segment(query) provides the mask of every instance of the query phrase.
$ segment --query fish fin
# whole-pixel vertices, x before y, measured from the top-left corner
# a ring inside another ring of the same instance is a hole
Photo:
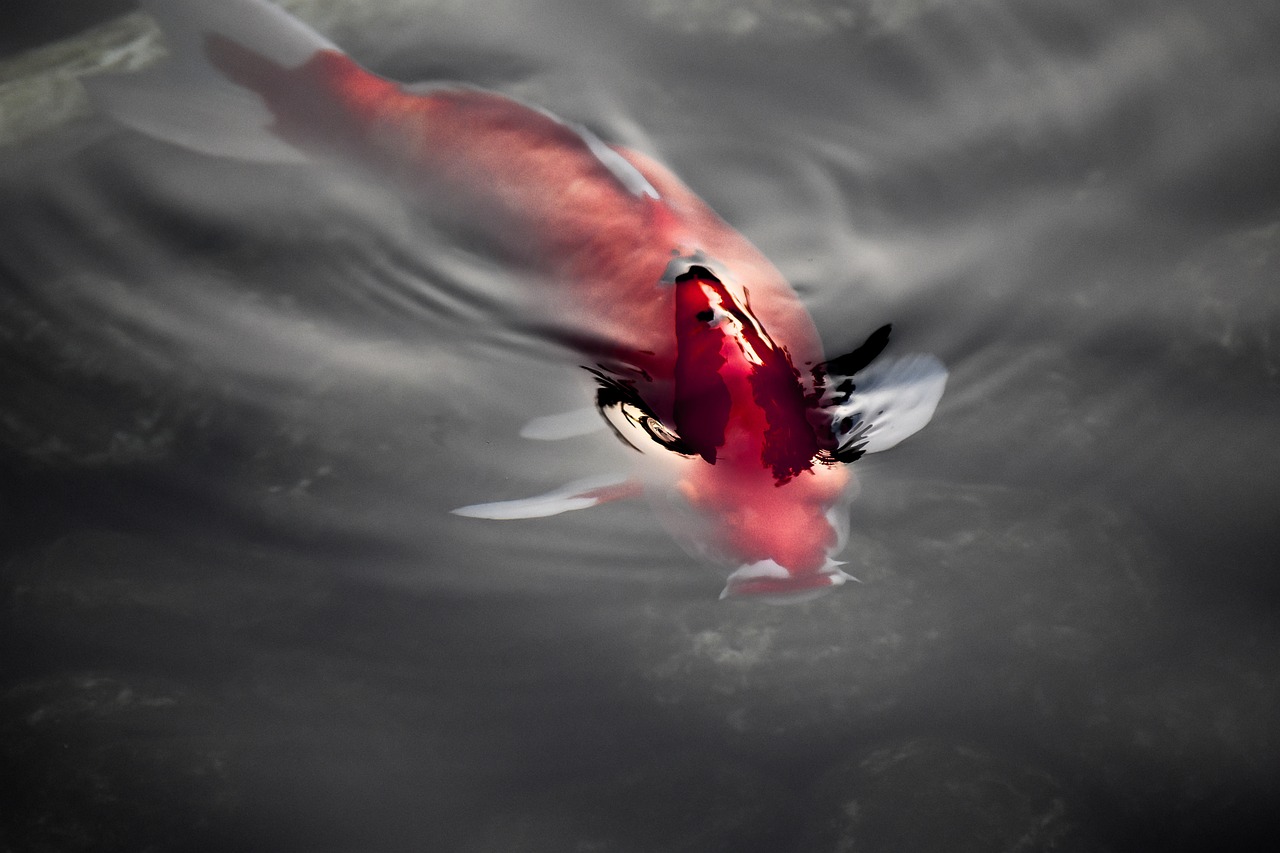
[[[319,51],[338,51],[329,41],[278,6],[261,0],[141,0],[142,7],[158,22],[168,42],[170,55],[156,66],[140,73],[104,75],[83,80],[93,104],[123,124],[146,134],[202,153],[261,162],[301,162],[307,159],[303,153],[271,132],[272,115],[257,94],[231,81],[209,61],[206,40],[218,36],[285,68],[300,66]]]
[[[691,446],[661,421],[647,404],[636,388],[634,381],[615,377],[605,371],[588,368],[598,382],[596,407],[603,419],[623,444],[641,453],[651,453],[657,448],[684,456],[692,456],[695,452]]]
[[[849,581],[858,581],[839,568],[843,563],[828,558],[824,566],[816,572],[793,573],[773,560],[768,559],[741,566],[728,577],[719,599],[749,597],[773,604],[793,604],[811,600]]]
[[[592,406],[563,413],[535,418],[527,422],[521,429],[519,434],[522,438],[538,440],[553,441],[566,439],[594,433],[608,426],[607,422],[602,419],[596,407]]]
[[[886,324],[873,332],[862,345],[850,352],[817,365],[813,370],[815,378],[818,382],[823,382],[827,376],[851,376],[867,367],[878,357],[888,344],[892,330],[892,324]]]
[[[877,362],[851,376],[833,376],[828,379],[830,387],[821,404],[831,419],[833,433],[837,443],[835,458],[843,462],[852,462],[863,454],[887,450],[918,431],[929,422],[944,391],[948,372],[935,356],[917,354]]]
[[[497,520],[506,520],[548,517],[569,511],[588,508],[604,502],[632,497],[640,493],[640,486],[623,475],[604,475],[574,481],[561,488],[541,495],[522,499],[465,506],[452,510],[453,514],[467,517]]]
[[[647,196],[655,200],[660,198],[659,193],[641,172],[612,147],[606,144],[590,130],[582,125],[569,125],[583,140],[588,148],[597,159],[629,192],[638,197]]]

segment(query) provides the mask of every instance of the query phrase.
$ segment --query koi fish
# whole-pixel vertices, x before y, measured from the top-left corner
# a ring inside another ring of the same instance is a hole
[[[456,85],[409,88],[367,71],[315,31],[265,0],[141,0],[160,24],[172,48],[168,60],[144,72],[89,81],[90,95],[111,117],[144,133],[208,154],[268,162],[333,161],[359,166],[420,198],[437,200],[485,231],[500,249],[543,276],[549,313],[572,318],[578,331],[563,338],[589,366],[597,387],[593,419],[639,453],[633,475],[591,478],[534,498],[461,507],[457,515],[491,519],[545,517],[645,492],[675,537],[707,558],[734,567],[721,597],[754,595],[777,600],[808,597],[850,580],[834,557],[845,544],[851,463],[865,453],[887,450],[928,423],[942,394],[948,373],[931,355],[875,360],[888,343],[889,326],[881,327],[854,351],[828,360],[810,315],[780,272],[744,237],[727,224],[670,171],[644,154],[605,143],[589,130],[499,94]],[[587,431],[578,414],[534,419],[521,435],[556,439]]]

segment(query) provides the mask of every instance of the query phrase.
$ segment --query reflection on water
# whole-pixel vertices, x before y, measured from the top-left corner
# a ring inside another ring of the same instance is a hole
[[[407,80],[446,74],[484,81],[659,155],[792,278],[831,351],[847,351],[888,321],[898,350],[937,352],[953,375],[932,426],[889,454],[859,461],[846,568],[863,582],[794,609],[716,603],[721,578],[684,554],[641,503],[496,526],[446,514],[455,505],[536,494],[613,467],[629,452],[605,432],[561,443],[520,440],[523,422],[585,405],[591,378],[526,322],[532,288],[473,234],[352,175],[220,161],[164,146],[89,116],[9,146],[0,160],[0,268],[5,626],[3,747],[24,792],[6,816],[5,836],[26,849],[178,848],[739,850],[912,849],[1197,849],[1275,832],[1277,665],[1275,546],[1280,172],[1273,155],[1280,126],[1280,16],[1260,3],[865,2],[404,3],[382,6],[295,4],[370,67]]]

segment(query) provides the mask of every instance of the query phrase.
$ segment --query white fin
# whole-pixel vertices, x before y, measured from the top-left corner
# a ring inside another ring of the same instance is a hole
[[[547,517],[569,511],[588,508],[605,501],[627,497],[639,490],[632,486],[625,475],[605,475],[575,481],[559,489],[534,497],[509,501],[470,505],[451,510],[453,514],[467,517],[500,520],[509,520]]]
[[[292,68],[304,63],[319,50],[338,50],[329,41],[279,7],[263,0],[141,0],[142,7],[157,20],[167,40],[170,56],[156,66],[140,73],[103,76],[83,80],[93,103],[116,120],[148,135],[208,154],[264,162],[300,162],[307,157],[269,131],[272,117],[258,95],[229,81],[207,61],[204,42],[208,35],[218,34],[282,66]]]
[[[648,196],[654,199],[660,199],[659,193],[636,167],[584,125],[567,121],[544,107],[526,104],[526,105],[577,134],[596,158],[619,182],[624,188],[636,196]]]
[[[594,433],[608,426],[607,422],[602,418],[596,407],[592,406],[559,414],[535,418],[527,422],[520,430],[520,436],[527,439],[553,441],[566,439]]]
[[[795,575],[772,559],[766,559],[741,566],[729,575],[719,598],[749,597],[767,604],[780,605],[802,603],[824,595],[832,589],[849,581],[860,582],[840,569],[845,563],[828,557],[823,567],[815,573]],[[762,588],[753,583],[760,581],[772,582]]]
[[[660,199],[659,193],[638,169],[586,127],[578,124],[571,124],[570,126],[584,141],[592,153],[614,176],[629,192],[636,196],[648,196],[654,199]]]
[[[948,374],[942,363],[932,355],[910,355],[900,358],[877,361],[852,377],[853,389],[847,399],[828,404],[827,410],[831,415],[836,438],[841,448],[856,447],[866,454],[890,449],[925,426],[932,417],[944,390]],[[833,377],[833,387],[841,384],[839,377]]]

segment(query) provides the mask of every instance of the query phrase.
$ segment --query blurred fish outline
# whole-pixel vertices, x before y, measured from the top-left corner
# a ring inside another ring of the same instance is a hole
[[[667,169],[642,153],[607,144],[587,129],[502,95],[456,84],[408,88],[363,69],[322,36],[266,0],[143,0],[142,5],[160,23],[171,47],[170,58],[145,72],[89,80],[92,99],[116,120],[146,134],[211,155],[265,162],[338,161],[364,170],[411,196],[446,204],[546,283],[537,300],[561,342],[589,362],[597,387],[595,408],[535,419],[520,434],[528,438],[562,440],[607,426],[637,452],[631,472],[594,476],[534,498],[459,507],[457,515],[489,519],[538,518],[646,493],[674,537],[703,557],[734,567],[722,596],[756,596],[770,601],[803,600],[849,580],[834,557],[845,545],[851,463],[864,454],[888,449],[927,424],[945,388],[947,371],[932,355],[879,360],[891,328],[882,326],[854,351],[828,360],[806,308],[776,268]]]

